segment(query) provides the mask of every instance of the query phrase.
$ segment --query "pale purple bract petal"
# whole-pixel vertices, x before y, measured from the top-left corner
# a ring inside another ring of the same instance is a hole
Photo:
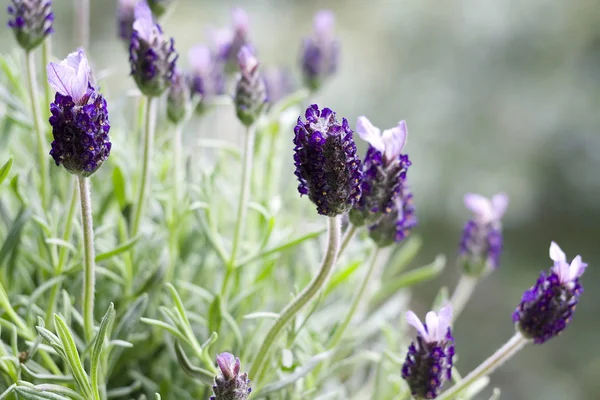
[[[249,18],[246,12],[242,8],[236,7],[232,9],[231,14],[233,26],[235,31],[238,35],[245,36],[247,35],[249,28]]]
[[[440,309],[440,311],[438,314],[439,319],[438,334],[442,336],[437,339],[442,340],[447,331],[451,324],[453,315],[452,304],[448,303]]]
[[[490,200],[478,194],[471,193],[467,193],[464,197],[464,203],[467,208],[474,213],[476,217],[485,223],[492,221],[494,218],[494,214]]]
[[[397,127],[385,130],[382,135],[382,140],[385,148],[384,155],[385,159],[389,162],[398,158],[400,155],[406,143],[407,137],[407,130],[405,121],[400,121]]]
[[[376,127],[364,116],[360,116],[357,120],[356,131],[361,138],[366,141],[372,146],[380,152],[384,152],[385,146],[381,136],[380,130]]]
[[[91,72],[89,66],[84,50],[80,47],[76,52],[69,54],[66,59],[58,63],[49,63],[47,67],[48,84],[63,96],[70,96],[75,103],[79,103],[86,93],[88,88],[88,84]]]
[[[494,215],[497,220],[500,220],[504,214],[507,208],[509,201],[508,196],[504,193],[498,193],[492,197],[491,201],[494,211]]]
[[[188,55],[189,62],[191,67],[193,71],[199,75],[206,75],[210,73],[213,67],[212,54],[210,48],[204,45],[195,45],[189,50]]]
[[[237,56],[239,66],[242,74],[250,79],[253,72],[258,65],[258,61],[251,51],[247,46],[243,46],[240,50]]]
[[[406,312],[406,319],[409,324],[415,328],[420,335],[424,338],[428,336],[428,335],[427,331],[422,323],[418,317],[414,312],[410,310]]]
[[[549,253],[551,259],[556,262],[566,262],[566,255],[561,249],[556,242],[551,242]]]
[[[324,39],[329,39],[333,37],[333,33],[335,25],[335,14],[330,10],[321,10],[315,15],[314,20],[314,30],[317,38]]]
[[[134,13],[135,17],[135,21],[133,24],[133,30],[136,31],[140,38],[144,40],[149,43],[154,41],[155,38],[160,34],[153,20],[152,13],[148,5],[145,1],[141,1],[136,4]]]
[[[228,380],[234,378],[239,370],[238,361],[235,356],[227,352],[225,352],[220,354],[215,358],[223,376]],[[237,371],[235,370],[237,365]]]

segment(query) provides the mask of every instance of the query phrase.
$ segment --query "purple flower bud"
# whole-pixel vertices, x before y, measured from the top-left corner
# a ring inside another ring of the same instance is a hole
[[[148,0],[148,4],[153,14],[158,18],[164,15],[167,11],[174,1],[172,0]]]
[[[397,203],[402,194],[402,186],[406,176],[407,170],[411,163],[407,155],[402,155],[402,150],[406,142],[407,132],[405,121],[400,121],[397,127],[385,130],[382,135],[380,130],[371,124],[367,117],[361,116],[357,122],[357,132],[361,138],[369,143],[369,147],[363,165],[362,197],[350,212],[350,221],[357,226],[375,223],[387,214],[403,208],[401,203],[397,208]],[[397,217],[393,216],[387,222],[395,221]]]
[[[335,16],[332,11],[326,10],[322,10],[315,15],[314,22],[314,33],[313,37],[305,39],[302,47],[301,64],[304,79],[306,86],[312,90],[318,90],[322,85],[325,79],[332,75],[336,72],[338,64],[340,47],[339,42],[334,36]]]
[[[125,41],[130,45],[131,38],[133,31],[133,24],[135,20],[135,14],[134,12],[136,4],[141,0],[119,0],[117,7],[117,19],[118,33],[119,37]]]
[[[213,31],[213,41],[217,49],[219,61],[225,64],[225,70],[229,73],[235,72],[238,66],[238,55],[243,46],[249,46],[249,41],[248,37],[249,31],[249,18],[247,14],[243,9],[236,7],[231,12],[232,26],[221,30]]]
[[[62,164],[70,172],[77,175],[89,176],[95,172],[109,156],[111,148],[111,143],[108,135],[110,127],[106,102],[102,96],[94,87],[91,82],[91,72],[84,50],[80,48],[77,52],[72,53],[59,64],[51,62],[47,67],[48,84],[57,91],[54,102],[50,104],[51,117],[49,118],[54,139],[50,153],[57,166]]]
[[[246,373],[240,374],[240,359],[227,352],[218,355],[216,359],[220,371],[217,375],[212,389],[214,394],[210,399],[213,400],[246,400],[251,392],[251,388],[249,387],[250,381]]]
[[[436,398],[445,381],[450,379],[454,353],[454,339],[451,332],[452,310],[451,306],[447,305],[440,310],[439,315],[432,311],[426,314],[426,322],[425,326],[411,310],[406,313],[407,322],[417,330],[416,342],[413,341],[409,347],[405,361],[402,368],[402,377],[407,383],[414,397],[420,399],[432,399]]]
[[[54,15],[51,9],[52,0],[12,0],[12,5],[8,7],[8,13],[10,16],[8,26],[12,29],[19,44],[25,50],[29,51],[40,45],[46,37],[53,32],[53,25]]]
[[[360,199],[362,175],[360,159],[356,156],[356,146],[353,139],[353,133],[344,117],[341,124],[336,120],[334,112],[328,108],[319,109],[318,105],[314,104],[307,108],[305,115],[306,123],[300,117],[295,128],[294,148],[295,174],[300,182],[298,189],[301,195],[307,195],[317,206],[318,213],[322,215],[333,216],[347,212]]]
[[[170,121],[176,124],[180,122],[188,115],[191,104],[190,100],[191,94],[190,88],[185,77],[181,72],[176,70],[174,76],[173,82],[169,90],[167,100],[167,115]]]
[[[407,186],[404,178],[398,188],[398,195],[393,202],[391,210],[383,214],[376,223],[369,226],[369,237],[380,247],[385,247],[395,243],[399,243],[407,237],[418,222],[415,212],[413,201],[413,196]]]
[[[221,95],[225,93],[225,81],[223,67],[218,61],[216,57],[207,46],[201,45],[196,45],[189,50],[188,56],[191,69],[191,73],[190,77],[191,81],[192,94],[200,97],[200,101],[197,110],[200,113],[205,110],[212,97],[217,95]]]
[[[554,241],[550,247],[550,256],[554,263],[548,274],[541,272],[536,284],[525,292],[519,305],[513,314],[513,320],[524,337],[531,339],[536,343],[541,344],[562,332],[570,322],[583,289],[579,281],[587,266],[578,254],[569,265],[566,259],[566,255]]]
[[[267,96],[267,101],[271,104],[273,104],[284,98],[294,91],[294,85],[290,72],[284,69],[271,67],[266,69],[262,74],[265,85]]]
[[[257,59],[247,47],[242,47],[238,55],[238,63],[241,72],[236,84],[234,101],[238,118],[244,125],[249,126],[257,120],[262,112],[267,99],[265,85],[262,77],[258,70],[259,64]]]
[[[473,212],[473,218],[467,222],[464,228],[462,238],[460,244],[459,257],[464,269],[465,273],[472,275],[479,275],[484,272],[498,267],[503,241],[501,219],[505,212],[508,205],[508,198],[506,194],[502,193],[494,195],[491,200],[477,194],[467,193],[464,198],[465,206]]]
[[[130,58],[131,72],[140,90],[147,96],[160,96],[171,84],[176,64],[177,56],[174,46],[174,40],[165,38],[160,26],[153,21],[151,12],[148,6],[144,1],[140,1],[135,8],[135,19],[130,47]]]

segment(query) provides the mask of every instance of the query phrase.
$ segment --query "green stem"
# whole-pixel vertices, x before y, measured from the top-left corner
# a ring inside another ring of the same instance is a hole
[[[479,379],[490,374],[524,347],[529,342],[518,331],[510,340],[469,374],[439,396],[437,400],[448,400],[452,399]]]
[[[235,269],[237,252],[239,247],[241,237],[245,224],[247,207],[250,195],[250,189],[255,137],[256,130],[253,124],[247,128],[243,159],[242,182],[241,193],[237,213],[237,217],[235,226],[231,253],[227,268],[226,274],[222,284],[221,295],[224,299],[227,291],[228,283]]]
[[[78,197],[78,184],[74,179],[70,204],[65,222],[63,237],[64,242],[69,242],[71,237],[73,223]],[[45,320],[46,326],[51,326],[54,312],[56,299],[61,288],[61,283],[57,283],[52,289],[51,292]],[[66,246],[60,246],[58,263],[55,270],[55,276],[61,276],[68,252]]]
[[[184,180],[182,165],[182,139],[183,123],[178,123],[175,128],[173,139],[173,165],[175,200],[174,206],[182,199],[181,187]]]
[[[367,272],[362,281],[361,285],[356,294],[349,310],[341,325],[337,328],[334,335],[329,343],[328,348],[335,348],[341,340],[356,311],[373,273],[377,264],[377,260],[380,250],[378,246],[373,251]]]
[[[84,269],[83,292],[83,308],[84,330],[87,343],[91,343],[94,335],[94,305],[95,283],[95,261],[94,238],[90,191],[88,178],[79,176],[79,189],[80,195],[82,220],[84,243]]]
[[[470,298],[477,284],[478,279],[474,277],[466,275],[462,275],[460,279],[450,300],[452,305],[453,315],[453,321],[457,321],[456,320],[463,310],[466,304]]]
[[[281,332],[286,326],[296,315],[318,292],[321,287],[325,284],[336,261],[340,245],[341,227],[341,216],[336,216],[327,218],[328,224],[328,243],[325,255],[317,274],[295,299],[284,308],[264,339],[253,363],[249,375],[256,383],[259,380],[265,361],[272,346],[275,342]]]
[[[341,255],[348,245],[358,230],[358,227],[352,224],[350,224],[347,228],[347,229],[343,236],[342,241],[338,255],[338,257]]]
[[[154,139],[156,116],[156,100],[149,96],[146,103],[147,107],[146,110],[145,123],[144,146],[142,172],[138,201],[132,229],[132,237],[137,235],[139,230],[141,219],[147,198],[147,188],[150,172],[150,160],[152,157],[153,143]]]
[[[52,52],[52,48],[51,35],[44,40],[42,50],[42,60],[44,72],[43,76],[47,77],[45,70],[46,66],[49,64]],[[45,100],[45,104],[49,106],[53,100],[52,95],[52,89],[47,82],[44,85]],[[49,117],[50,115],[49,108],[45,114],[45,117]],[[50,126],[49,129],[50,132]]]
[[[34,56],[32,51],[26,51],[26,66],[28,81],[29,94],[31,103],[33,120],[37,138],[37,145],[41,182],[41,187],[40,192],[42,207],[46,207],[47,203],[47,188],[48,164],[46,161],[46,155],[44,149],[44,135],[40,118],[39,110],[37,81],[35,74],[35,63]]]
[[[75,36],[78,40],[77,46],[87,49],[89,45],[90,29],[90,0],[75,0],[75,6],[76,12],[75,16],[76,20],[75,23]]]

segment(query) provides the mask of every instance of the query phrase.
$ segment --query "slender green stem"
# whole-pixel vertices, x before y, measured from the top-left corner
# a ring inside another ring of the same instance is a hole
[[[33,51],[26,51],[26,67],[28,79],[28,86],[30,99],[31,103],[34,127],[37,137],[37,143],[41,181],[40,182],[41,188],[40,192],[42,207],[47,206],[47,187],[48,165],[44,148],[44,135],[40,118],[38,96],[37,82],[35,74],[35,63]]]
[[[141,218],[143,214],[147,197],[147,187],[149,183],[150,173],[150,162],[152,155],[156,118],[156,100],[148,96],[146,104],[147,106],[145,120],[144,146],[141,182],[136,211],[132,228],[132,237],[138,234],[140,226]]]
[[[76,12],[75,16],[76,20],[75,23],[75,37],[78,39],[77,46],[82,47],[87,49],[89,45],[90,31],[90,0],[75,0],[75,6]]]
[[[86,341],[90,343],[94,335],[94,306],[95,284],[95,262],[94,237],[89,182],[88,178],[79,176],[79,189],[80,195],[82,220],[84,243],[84,269],[83,292],[83,309],[84,329]]]
[[[47,65],[49,64],[52,52],[52,45],[51,36],[49,36],[43,41],[42,54],[42,61],[43,65],[44,75],[47,78],[45,71]],[[49,106],[53,100],[52,95],[52,90],[46,79],[44,84],[45,102],[44,104]],[[45,118],[50,117],[49,107],[45,114]],[[50,126],[48,126],[48,132],[50,132]]]
[[[70,204],[65,222],[63,237],[64,242],[69,242],[71,237],[73,223],[78,197],[78,184],[75,179],[73,182],[72,194]],[[50,295],[48,308],[47,308],[45,320],[46,326],[51,326],[55,307],[56,299],[61,288],[61,284],[59,281],[52,289]],[[59,258],[55,270],[55,276],[59,276],[62,274],[68,252],[66,246],[61,246],[59,253]]]
[[[354,236],[358,230],[358,227],[352,224],[350,224],[345,232],[343,236],[342,241],[338,255],[338,257],[342,254]]]
[[[353,301],[341,325],[339,325],[329,343],[328,348],[333,348],[337,346],[343,337],[344,333],[351,321],[358,307],[377,264],[378,256],[380,252],[380,248],[376,247],[373,251],[367,272],[363,279],[359,289],[356,293]]]
[[[183,176],[182,161],[182,132],[183,124],[179,123],[175,127],[172,146],[173,154],[173,182],[174,186],[172,202],[170,209],[171,219],[169,226],[170,233],[169,236],[169,248],[170,256],[169,265],[165,277],[166,282],[171,282],[173,279],[179,250],[177,246],[178,240],[178,226],[179,222],[178,206],[183,197],[181,186],[184,180]]]
[[[235,226],[231,253],[227,268],[226,274],[222,284],[221,292],[222,298],[226,295],[228,283],[235,269],[237,252],[240,244],[241,236],[245,226],[246,215],[247,207],[250,195],[250,186],[251,182],[255,135],[255,126],[252,125],[247,128],[243,158],[242,182],[241,193],[237,213],[237,217]]]
[[[182,199],[182,194],[181,190],[184,179],[183,173],[182,162],[182,139],[183,123],[178,123],[175,127],[173,138],[173,172],[174,186],[175,204]]]
[[[479,379],[492,373],[506,361],[516,354],[519,351],[528,343],[528,340],[522,336],[518,331],[511,339],[469,374],[439,396],[437,400],[449,400],[453,398]]]
[[[284,308],[264,339],[253,363],[249,375],[255,382],[259,380],[264,366],[265,361],[271,348],[281,332],[303,307],[317,294],[320,289],[326,282],[330,274],[337,259],[337,255],[339,251],[341,231],[341,216],[337,216],[328,218],[328,242],[325,255],[317,274],[295,299]]]
[[[453,321],[455,321],[461,313],[463,311],[464,307],[470,298],[477,284],[478,279],[474,277],[466,275],[462,275],[460,279],[450,300],[452,305],[453,315]]]

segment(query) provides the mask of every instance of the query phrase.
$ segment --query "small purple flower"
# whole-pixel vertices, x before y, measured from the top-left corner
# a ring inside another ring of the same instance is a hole
[[[8,25],[13,31],[20,46],[27,51],[34,49],[42,43],[46,37],[54,31],[52,26],[54,18],[51,8],[52,0],[11,0],[12,4],[8,6],[7,10],[10,17]]]
[[[252,389],[249,387],[250,381],[246,373],[240,374],[240,359],[229,353],[225,352],[220,354],[216,358],[217,364],[220,370],[212,387],[214,395],[209,399],[214,400],[247,400]]]
[[[369,146],[363,164],[363,170],[362,195],[360,201],[356,203],[350,214],[350,221],[357,226],[376,223],[387,214],[403,208],[404,201],[409,198],[401,199],[404,181],[406,177],[407,170],[411,163],[407,155],[401,154],[407,138],[406,121],[400,121],[397,127],[385,130],[382,134],[366,117],[362,116],[358,118],[356,131],[362,139],[368,142]],[[398,209],[398,199],[401,203]],[[392,216],[390,219],[395,220]]]
[[[315,15],[314,22],[314,33],[313,37],[305,39],[302,47],[301,64],[304,79],[306,86],[312,90],[318,90],[326,79],[337,71],[340,47],[339,42],[334,36],[335,16],[333,12],[328,10],[322,10]]]
[[[454,339],[451,332],[452,310],[451,305],[443,306],[438,315],[432,311],[427,313],[425,326],[412,310],[406,313],[407,322],[417,330],[417,339],[410,344],[402,370],[402,377],[407,383],[413,396],[418,399],[432,399],[436,398],[445,381],[451,378],[454,352]]]
[[[191,93],[190,88],[184,76],[180,71],[176,70],[174,76],[173,82],[169,90],[167,98],[167,116],[171,122],[176,124],[185,119],[189,112],[191,104],[191,99],[190,101]]]
[[[477,194],[467,193],[464,199],[465,206],[473,212],[473,216],[467,223],[464,228],[460,244],[459,257],[466,273],[472,275],[477,275],[498,267],[503,244],[501,219],[505,212],[508,205],[508,196],[503,193],[496,194],[491,200]]]
[[[267,96],[267,100],[271,105],[283,99],[294,91],[294,84],[290,73],[286,69],[271,67],[266,69],[262,74],[266,89]]]
[[[238,66],[237,56],[243,46],[250,46],[248,37],[250,24],[248,15],[242,8],[234,7],[231,11],[232,26],[218,30],[213,31],[213,42],[216,48],[219,61],[225,65],[225,70],[229,73],[235,72]]]
[[[247,47],[242,47],[238,55],[238,63],[240,70],[240,75],[236,83],[234,101],[238,118],[244,125],[249,126],[253,124],[259,117],[262,112],[267,99],[265,85],[262,77],[258,70],[259,64],[257,59]]]
[[[160,26],[153,21],[151,11],[145,1],[140,1],[135,7],[135,19],[130,47],[130,58],[131,72],[140,90],[147,96],[160,96],[171,84],[176,64],[177,56],[174,46],[174,40],[165,38]]]
[[[548,274],[541,272],[536,284],[525,292],[519,305],[513,314],[513,319],[517,328],[525,338],[533,339],[534,343],[541,344],[562,332],[570,322],[583,290],[579,280],[588,265],[582,261],[581,256],[577,255],[569,265],[565,254],[556,243],[552,242],[550,248],[550,258],[555,262]]]
[[[343,117],[341,125],[336,119],[334,112],[328,108],[321,109],[314,103],[305,112],[306,123],[299,117],[295,130],[294,147],[295,174],[300,182],[298,188],[301,195],[308,195],[311,201],[316,204],[318,213],[322,215],[333,216],[348,212],[361,196],[361,183],[362,179],[361,162],[356,153],[356,146],[353,139],[353,132],[350,128],[347,120]]]
[[[49,118],[54,139],[50,153],[57,166],[62,164],[70,172],[77,175],[89,176],[95,172],[109,156],[111,148],[111,143],[108,135],[110,127],[106,102],[102,96],[91,83],[91,71],[84,50],[80,48],[77,52],[69,54],[67,58],[60,63],[50,63],[47,67],[48,84],[57,91],[54,102],[50,104],[51,117]]]
[[[130,44],[131,38],[133,31],[133,24],[135,20],[135,14],[134,12],[136,5],[140,0],[119,0],[117,6],[117,19],[118,33],[119,37],[125,41],[126,43]]]
[[[190,78],[193,95],[201,97],[198,106],[197,111],[201,113],[205,110],[212,97],[217,95],[221,95],[225,93],[225,78],[222,64],[218,62],[216,57],[207,46],[201,45],[196,45],[191,48],[188,53],[189,62],[191,67]]]
[[[165,14],[174,1],[175,0],[148,0],[148,4],[153,14],[158,18],[159,18]]]

